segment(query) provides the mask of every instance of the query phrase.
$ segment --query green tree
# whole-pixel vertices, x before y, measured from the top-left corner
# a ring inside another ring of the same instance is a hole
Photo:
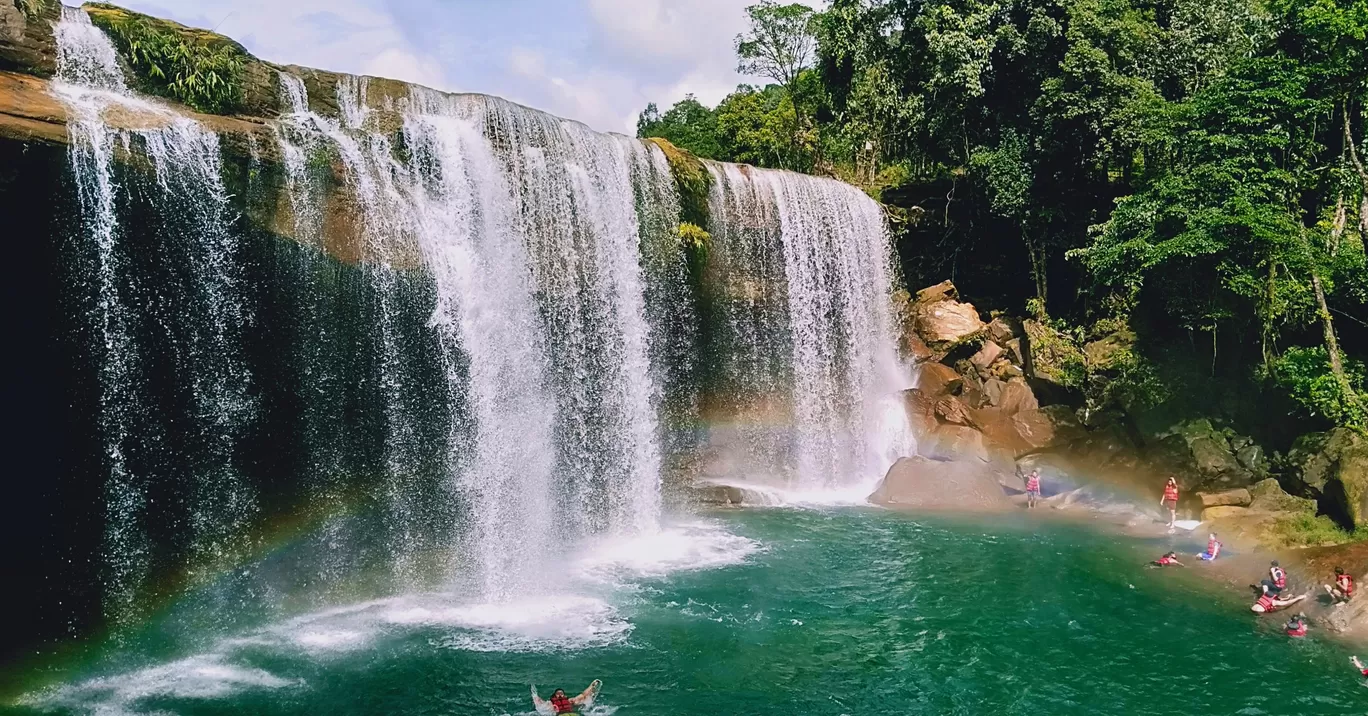
[[[674,145],[701,157],[716,159],[727,159],[729,155],[719,138],[715,112],[701,103],[690,93],[662,115],[653,102],[638,116],[637,136],[641,138],[658,137],[669,140]]]
[[[737,36],[735,40],[735,48],[738,58],[738,72],[746,75],[766,77],[787,88],[792,88],[803,70],[809,66],[813,58],[814,40],[812,23],[813,9],[798,3],[782,5],[768,0],[746,8],[750,26],[748,31]]]

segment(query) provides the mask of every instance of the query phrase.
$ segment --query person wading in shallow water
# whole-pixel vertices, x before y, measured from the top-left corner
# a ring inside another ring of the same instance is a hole
[[[1179,492],[1175,477],[1168,477],[1160,503],[1160,505],[1170,512],[1170,520],[1168,526],[1171,532],[1174,528],[1176,519],[1176,509],[1179,497]]]
[[[583,692],[574,697],[567,697],[563,689],[556,689],[549,700],[543,700],[538,696],[535,685],[532,689],[532,697],[535,708],[539,711],[551,710],[554,714],[569,714],[578,713],[580,707],[588,704],[595,695],[603,683],[595,679]]]
[[[1176,558],[1176,552],[1170,551],[1159,558],[1151,562],[1149,566],[1157,566],[1161,567],[1170,566],[1185,566]]]
[[[1222,543],[1218,541],[1216,532],[1209,533],[1209,539],[1206,552],[1196,555],[1198,559],[1205,561],[1212,561],[1218,556],[1222,546]]]

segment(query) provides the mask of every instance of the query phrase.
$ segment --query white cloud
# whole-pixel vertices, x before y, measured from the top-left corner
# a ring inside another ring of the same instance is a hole
[[[436,60],[430,57],[421,57],[411,52],[394,47],[383,51],[365,64],[362,74],[400,80],[435,88],[443,88],[447,85],[443,68]]]

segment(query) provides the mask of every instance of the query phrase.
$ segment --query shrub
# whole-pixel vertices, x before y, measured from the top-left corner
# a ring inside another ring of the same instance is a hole
[[[680,199],[681,213],[680,220],[704,230],[709,224],[708,200],[713,180],[711,173],[699,158],[677,147],[664,138],[651,138],[647,140],[653,143],[662,150],[669,164]]]
[[[1360,529],[1350,533],[1344,530],[1328,517],[1299,514],[1294,516],[1281,518],[1274,523],[1271,529],[1271,534],[1280,544],[1291,547],[1327,546],[1368,539],[1368,530]]]
[[[133,13],[111,5],[92,4],[85,6],[93,22],[108,34],[137,77],[140,90],[178,101],[202,112],[224,114],[236,111],[243,102],[243,74],[248,55],[234,42],[218,34],[186,28],[177,24]]]
[[[1359,394],[1358,406],[1346,395],[1331,371],[1328,352],[1323,346],[1309,348],[1295,347],[1288,350],[1273,363],[1270,376],[1281,386],[1311,415],[1323,417],[1337,424],[1363,430],[1368,427],[1368,418],[1359,406],[1368,402],[1368,395],[1364,394],[1364,365],[1345,356],[1345,370],[1349,374],[1350,388]]]

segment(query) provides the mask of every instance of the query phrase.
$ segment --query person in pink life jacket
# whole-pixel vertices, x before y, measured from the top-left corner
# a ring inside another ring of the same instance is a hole
[[[1032,470],[1025,478],[1027,501],[1028,508],[1034,508],[1040,499],[1041,493],[1041,484],[1039,470]]]
[[[1178,488],[1175,477],[1170,476],[1166,482],[1160,504],[1164,508],[1170,512],[1170,520],[1168,526],[1170,530],[1174,530],[1174,524],[1176,520],[1176,512],[1179,496]]]
[[[1170,551],[1159,558],[1151,562],[1151,566],[1157,566],[1161,567],[1168,566],[1185,566],[1176,557],[1176,552]]]
[[[1196,555],[1198,559],[1206,561],[1212,561],[1218,556],[1222,547],[1222,543],[1218,541],[1216,533],[1213,532],[1209,534],[1209,539],[1206,552]]]
[[[1298,613],[1283,626],[1286,634],[1291,637],[1304,637],[1307,632],[1307,624],[1305,615],[1302,613]]]

